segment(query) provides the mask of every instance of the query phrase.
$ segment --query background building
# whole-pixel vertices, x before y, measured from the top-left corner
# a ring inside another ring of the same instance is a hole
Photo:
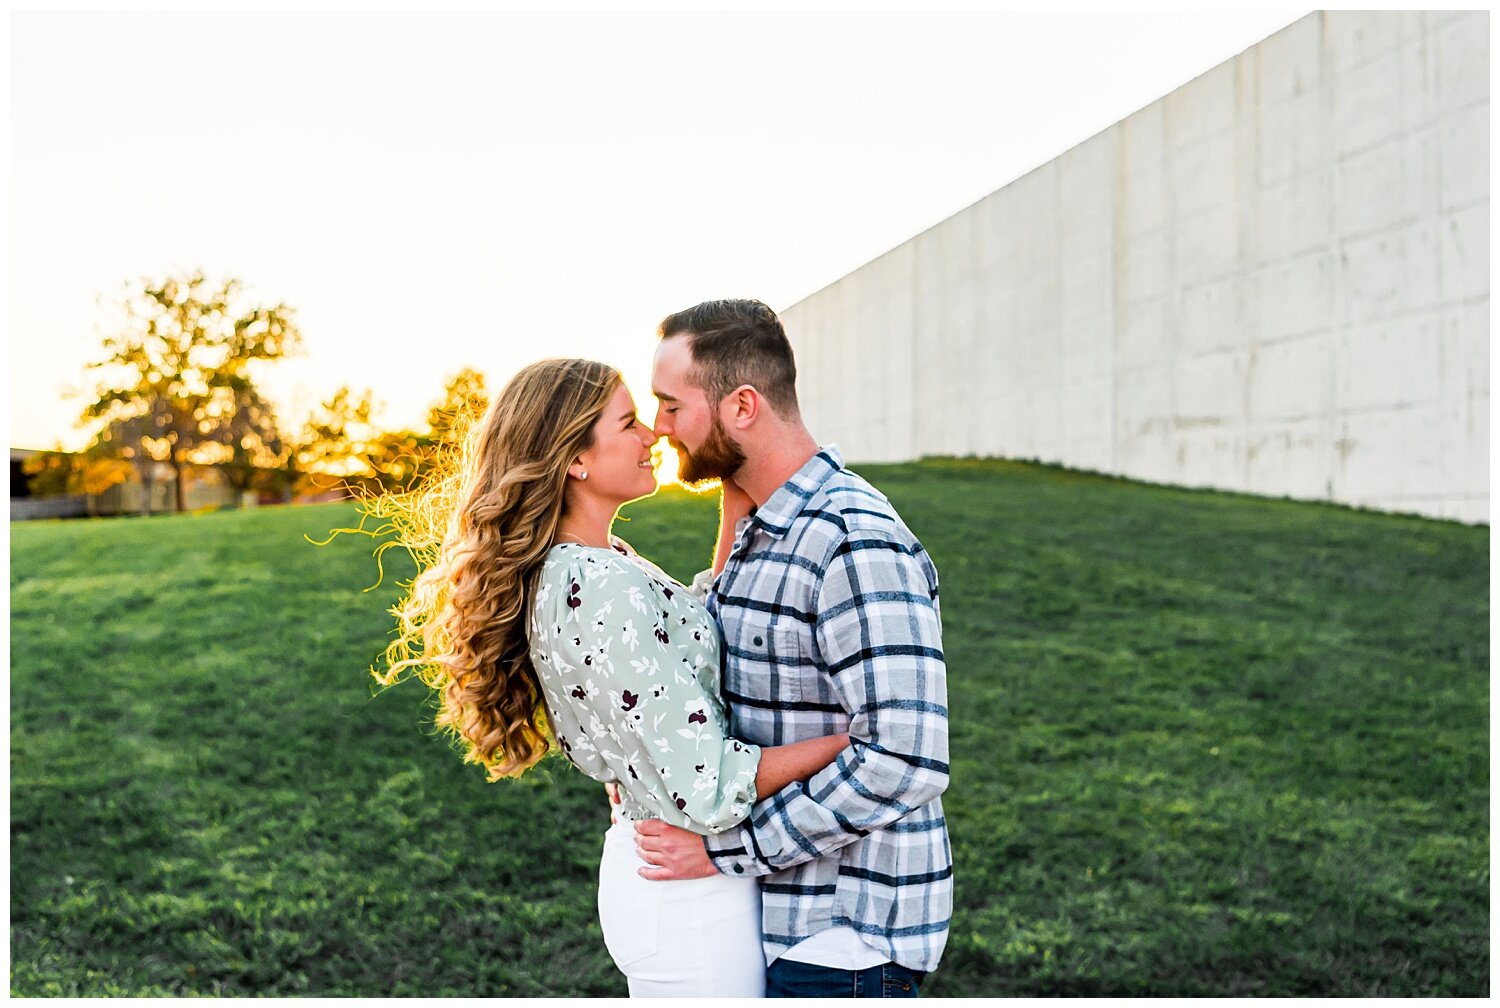
[[[152,485],[147,489],[135,470],[125,481],[111,486],[101,493],[35,493],[34,478],[25,471],[27,461],[45,453],[38,450],[10,447],[10,520],[17,520],[169,512],[175,508],[175,476],[169,464],[161,463],[154,465]],[[241,498],[212,467],[188,467],[188,481],[185,497],[188,510],[227,508],[250,502]]]
[[[1488,521],[1488,12],[1318,12],[1303,19],[783,312],[798,357],[800,393],[811,429],[842,446],[851,461],[900,461],[933,454],[1030,458],[1145,480],[1332,501],[1476,522]]]

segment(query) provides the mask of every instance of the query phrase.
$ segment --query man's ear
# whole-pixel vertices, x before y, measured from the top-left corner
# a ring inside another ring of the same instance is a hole
[[[752,385],[742,385],[734,390],[726,397],[721,406],[721,420],[726,427],[742,430],[748,428],[758,417],[764,406],[762,398],[757,390]]]

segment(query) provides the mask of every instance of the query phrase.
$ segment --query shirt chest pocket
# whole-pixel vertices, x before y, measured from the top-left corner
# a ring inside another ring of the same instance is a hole
[[[793,618],[749,611],[745,616],[738,639],[737,656],[742,662],[737,678],[745,691],[756,698],[776,703],[799,701],[817,690],[806,678],[812,674],[806,629]]]

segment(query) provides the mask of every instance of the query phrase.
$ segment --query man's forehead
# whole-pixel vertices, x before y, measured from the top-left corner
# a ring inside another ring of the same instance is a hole
[[[679,366],[691,361],[691,340],[685,335],[680,334],[663,338],[659,342],[655,352],[655,359],[658,364],[666,362]]]
[[[695,390],[688,374],[691,363],[691,357],[685,340],[677,337],[670,337],[661,341],[655,353],[652,374],[653,393],[659,398],[681,398],[685,392]]]

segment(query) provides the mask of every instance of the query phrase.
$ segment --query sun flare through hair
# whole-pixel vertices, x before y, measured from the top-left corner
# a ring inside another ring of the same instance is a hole
[[[549,359],[527,366],[510,379],[483,417],[462,418],[449,445],[439,453],[434,472],[413,491],[367,496],[360,501],[361,527],[371,518],[385,523],[367,535],[394,535],[376,551],[399,545],[410,553],[419,569],[402,600],[390,610],[397,620],[396,635],[384,653],[385,668],[370,671],[386,687],[413,673],[434,691],[439,705],[434,723],[459,741],[466,762],[484,765],[491,780],[518,775],[537,763],[551,747],[550,728],[528,646],[527,625],[537,574],[561,522],[569,464],[592,444],[593,429],[623,378],[609,365],[578,359]]]

